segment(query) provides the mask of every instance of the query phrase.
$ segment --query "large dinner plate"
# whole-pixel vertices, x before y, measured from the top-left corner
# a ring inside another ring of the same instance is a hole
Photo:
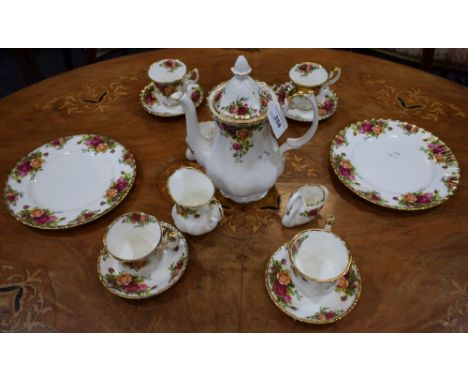
[[[369,202],[390,208],[402,210],[419,210],[434,207],[446,201],[457,189],[460,177],[460,167],[454,155],[444,142],[426,130],[410,123],[386,119],[373,119],[355,123],[341,130],[333,140],[330,151],[331,164],[337,176],[349,189]]]
[[[8,209],[16,219],[29,226],[45,229],[61,229],[81,225],[97,219],[118,205],[128,193],[134,182],[136,171],[134,156],[124,146],[110,138],[100,135],[86,134],[59,138],[37,148],[21,159],[10,172],[4,188],[4,200]]]

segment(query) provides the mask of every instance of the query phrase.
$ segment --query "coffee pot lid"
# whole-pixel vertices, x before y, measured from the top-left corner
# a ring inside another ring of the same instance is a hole
[[[217,86],[210,94],[208,98],[208,104],[211,111],[220,119],[227,122],[241,123],[246,122],[250,123],[257,121],[266,117],[268,103],[271,98],[271,93],[267,90],[267,86],[256,81],[249,75],[252,70],[245,57],[242,55],[237,58],[234,67],[230,68],[234,75],[231,79]]]

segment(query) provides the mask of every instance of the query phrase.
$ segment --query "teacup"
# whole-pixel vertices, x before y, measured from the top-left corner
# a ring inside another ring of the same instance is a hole
[[[195,68],[187,73],[187,67],[183,62],[177,59],[164,59],[154,63],[149,67],[148,74],[149,78],[153,81],[158,97],[166,106],[171,107],[176,106],[179,102],[170,97],[173,93],[187,90],[187,85],[198,81],[199,77],[198,69]]]
[[[281,222],[286,227],[292,227],[298,225],[304,224],[311,221],[318,216],[324,205],[328,194],[328,189],[322,185],[311,185],[304,185],[295,190],[290,197],[286,205],[285,213],[282,217]]]
[[[341,75],[341,70],[338,66],[329,72],[322,66],[316,63],[308,62],[303,62],[295,65],[289,70],[289,76],[293,84],[290,95],[288,97],[288,103],[289,107],[307,111],[312,109],[311,102],[303,95],[310,94],[314,94],[317,96],[324,87],[336,83]]]
[[[180,231],[194,235],[200,235],[208,232],[214,229],[223,217],[223,210],[220,202],[214,196],[215,188],[210,178],[197,169],[190,167],[182,167],[174,172],[168,179],[168,190],[171,197],[175,203],[172,210],[172,215],[175,225]]]
[[[147,257],[164,246],[163,236],[167,236],[168,233],[163,232],[161,225],[157,218],[151,215],[141,212],[130,212],[116,218],[109,226],[103,238],[104,247],[109,255],[123,263],[139,263],[141,265],[145,263]]]
[[[334,218],[331,214],[327,219],[327,224],[324,229],[311,229],[303,231],[296,235],[288,244],[288,251],[291,265],[295,273],[301,277],[307,289],[314,294],[322,295],[326,293],[336,286],[340,280],[349,270],[352,263],[352,258],[346,245],[341,238],[331,232],[331,225]]]

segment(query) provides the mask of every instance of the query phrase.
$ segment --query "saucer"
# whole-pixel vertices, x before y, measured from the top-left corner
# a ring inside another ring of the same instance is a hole
[[[163,104],[158,98],[157,92],[155,92],[155,86],[153,81],[144,87],[140,93],[140,103],[144,110],[150,114],[162,117],[174,117],[183,115],[184,111],[181,105],[177,105],[173,107],[169,107]],[[202,103],[204,94],[200,85],[195,83],[193,84],[188,84],[187,87],[196,108]]]
[[[324,120],[332,116],[337,110],[339,102],[337,95],[329,86],[324,86],[316,98],[317,100],[317,105],[319,109],[319,121]],[[290,119],[302,122],[312,122],[314,116],[312,110],[306,111],[295,109],[291,109],[286,112],[286,117]],[[279,85],[275,85],[272,87],[278,98],[278,100],[284,111],[284,107],[287,102],[287,95],[293,86],[291,81]]]
[[[312,324],[323,324],[332,323],[341,319],[347,315],[355,306],[359,299],[362,287],[360,272],[354,260],[348,273],[344,275],[334,289],[323,295],[314,295],[304,280],[292,270],[290,260],[288,254],[287,244],[284,244],[271,256],[267,264],[265,275],[266,287],[269,295],[272,300],[279,309],[289,316],[299,321]]]
[[[128,263],[123,263],[118,261],[108,254],[106,250],[102,249],[98,257],[97,266],[98,276],[104,287],[117,296],[128,299],[143,299],[155,296],[167,290],[177,282],[185,271],[188,260],[188,245],[182,233],[170,224],[160,221],[163,231],[168,230],[177,232],[179,241],[178,245],[172,249],[162,249],[151,255],[145,260]]]

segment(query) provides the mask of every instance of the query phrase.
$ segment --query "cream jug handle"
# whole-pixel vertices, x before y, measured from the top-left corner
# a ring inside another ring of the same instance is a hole
[[[337,82],[341,76],[341,68],[339,67],[335,67],[335,68],[331,70],[329,74],[328,79],[324,85],[322,85],[322,89],[325,86],[331,85]]]
[[[302,195],[298,192],[294,192],[289,199],[287,203],[285,211],[288,216],[290,215],[291,217],[295,215],[296,213],[300,208],[300,204],[295,203],[297,199],[302,197]]]
[[[318,126],[319,116],[318,108],[315,96],[314,94],[309,94],[305,92],[298,92],[294,95],[301,95],[308,99],[311,103],[314,117],[313,121],[307,132],[299,138],[288,138],[285,143],[280,146],[279,151],[280,156],[283,157],[286,151],[294,149],[298,149],[310,141],[315,134]]]

